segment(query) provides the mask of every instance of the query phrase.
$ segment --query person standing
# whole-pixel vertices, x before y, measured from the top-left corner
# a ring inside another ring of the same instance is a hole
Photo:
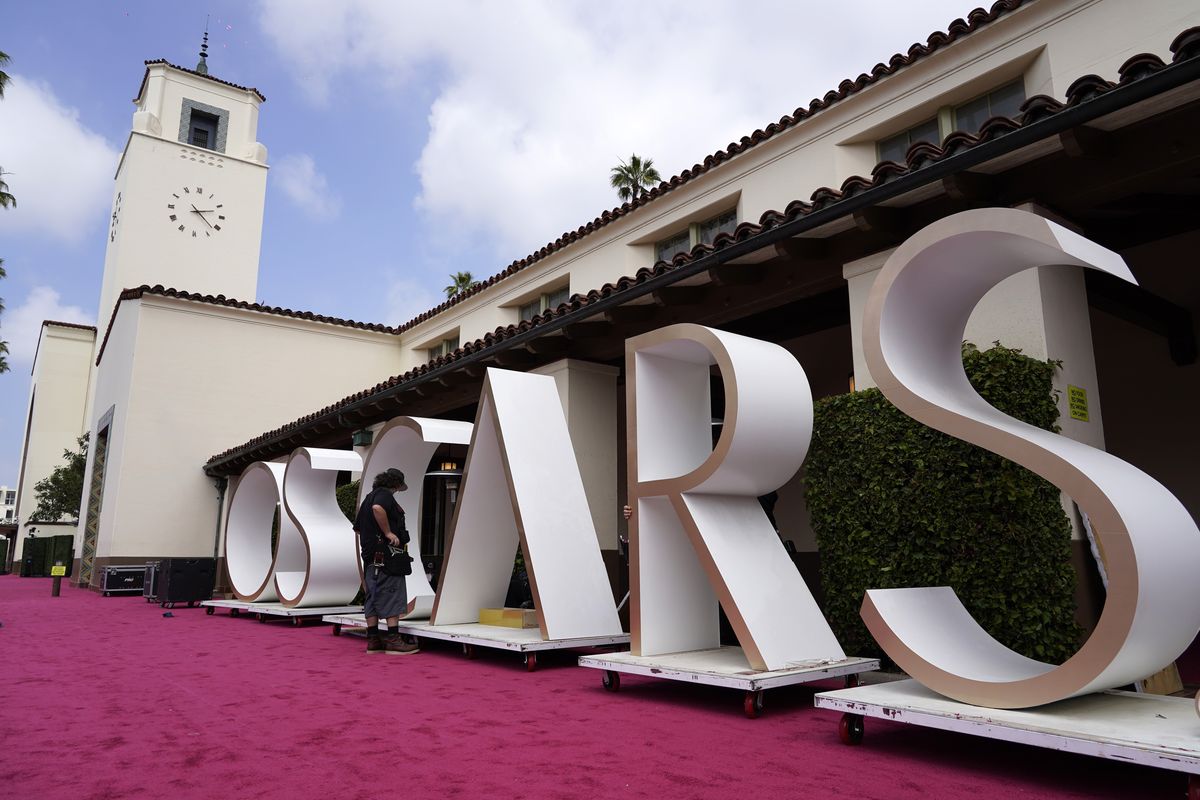
[[[364,499],[355,518],[354,529],[359,538],[363,564],[365,596],[364,610],[367,626],[367,653],[410,654],[420,651],[417,644],[404,642],[399,632],[399,619],[407,607],[406,581],[404,575],[389,575],[384,568],[386,546],[400,547],[408,543],[410,538],[404,523],[404,514],[393,494],[407,489],[403,473],[399,469],[391,468],[376,475],[373,481],[372,490]],[[377,624],[381,618],[387,621],[387,635],[382,638]]]

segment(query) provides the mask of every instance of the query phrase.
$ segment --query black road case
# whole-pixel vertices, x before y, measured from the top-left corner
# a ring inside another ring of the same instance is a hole
[[[109,596],[115,594],[142,594],[145,572],[145,565],[136,565],[134,566],[105,566],[101,573],[101,589],[103,596]]]
[[[215,581],[216,559],[210,558],[168,558],[162,560],[157,575],[157,599],[162,607],[172,608],[177,603],[185,603],[189,606],[212,598]]]
[[[158,588],[161,565],[160,561],[147,562],[144,570],[143,587],[142,594],[148,603],[158,602]]]

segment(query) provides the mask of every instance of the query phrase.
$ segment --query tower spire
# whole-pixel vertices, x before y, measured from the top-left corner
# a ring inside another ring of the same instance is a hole
[[[200,51],[200,59],[196,67],[195,71],[202,74],[208,74],[208,69],[206,61],[208,45],[208,34],[209,16],[206,14],[206,23],[203,36],[203,40]]]

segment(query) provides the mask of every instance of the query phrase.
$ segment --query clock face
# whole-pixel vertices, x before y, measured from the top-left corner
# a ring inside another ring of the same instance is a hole
[[[111,216],[110,235],[110,242],[115,241],[115,237],[119,221],[119,217],[121,209],[122,199],[122,193],[119,192],[114,202],[113,211]]]
[[[218,200],[213,192],[206,192],[202,186],[185,186],[180,191],[172,193],[166,205],[169,222],[180,234],[190,238],[210,238],[219,234],[225,224],[226,214],[223,203]]]

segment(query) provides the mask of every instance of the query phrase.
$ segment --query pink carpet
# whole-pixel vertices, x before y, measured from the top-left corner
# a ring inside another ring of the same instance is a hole
[[[880,798],[1181,798],[1187,781],[1179,774],[867,719],[863,746],[840,745],[834,729],[839,715],[811,708],[812,686],[768,691],[764,717],[748,721],[734,692],[625,675],[619,694],[603,691],[598,671],[578,668],[568,653],[552,654],[531,674],[514,655],[489,650],[470,662],[455,647],[432,645],[414,657],[365,656],[359,637],[333,637],[328,626],[296,627],[177,607],[171,619],[139,597],[105,597],[64,586],[61,598],[50,598],[50,580],[0,576],[0,797],[17,800],[128,798],[442,798]]]

